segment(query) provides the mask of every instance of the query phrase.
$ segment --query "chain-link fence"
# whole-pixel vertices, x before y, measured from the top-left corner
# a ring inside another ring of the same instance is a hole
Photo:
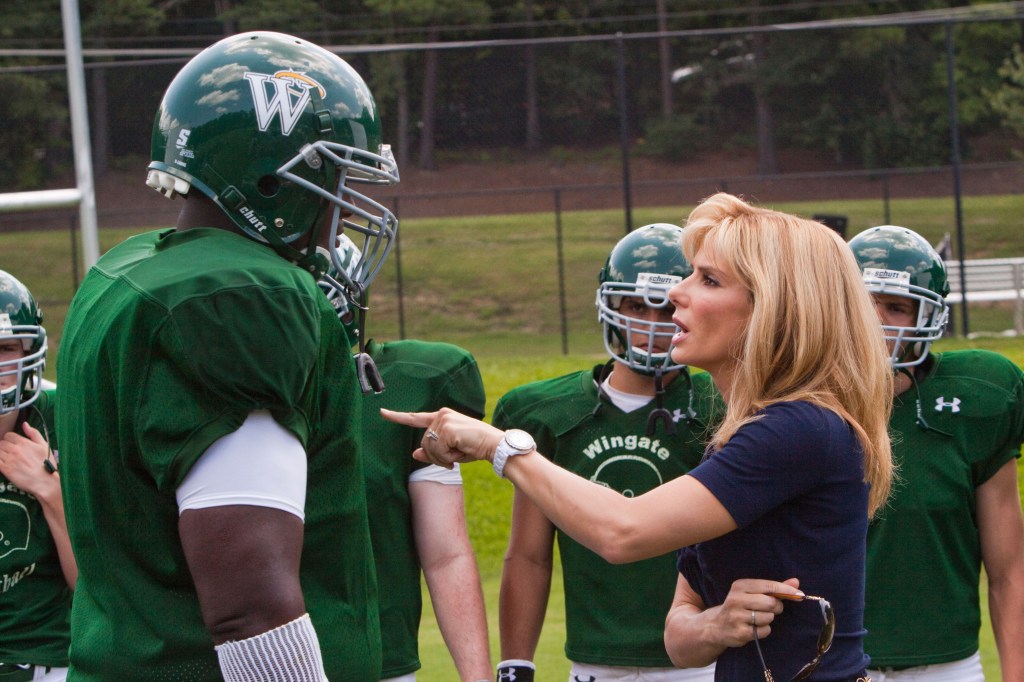
[[[1010,78],[998,72],[1021,40],[1020,3],[1003,3],[1000,13],[921,15],[876,22],[853,21],[562,38],[469,41],[428,45],[350,47],[328,44],[363,74],[379,101],[387,139],[396,149],[404,181],[377,198],[394,207],[403,223],[400,246],[373,289],[373,324],[385,337],[472,338],[474,343],[533,343],[555,351],[599,350],[593,304],[596,275],[610,247],[625,231],[652,221],[681,222],[695,202],[717,190],[731,191],[774,206],[798,201],[805,212],[842,218],[849,236],[871,225],[895,222],[919,230],[934,243],[951,233],[954,257],[1024,256],[1024,240],[1018,224],[1024,169],[1012,150],[1018,139],[991,103]],[[87,60],[92,138],[97,161],[99,223],[103,229],[172,226],[178,208],[142,185],[153,117],[164,87],[194,50],[175,49],[156,57],[127,49]],[[46,228],[74,231],[76,218],[70,210],[0,215],[0,232]],[[67,295],[79,277],[73,238],[68,240]],[[122,166],[136,168],[136,185],[104,185]],[[67,152],[56,145],[38,152],[41,174]],[[0,266],[19,272],[18,255],[7,253]],[[924,208],[907,200],[924,197],[941,200]],[[1002,196],[998,207],[976,197]],[[59,82],[59,72],[32,67]],[[57,309],[66,305],[62,293],[51,301]]]

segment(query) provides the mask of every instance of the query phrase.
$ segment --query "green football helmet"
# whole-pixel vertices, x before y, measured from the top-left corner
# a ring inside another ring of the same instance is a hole
[[[672,363],[669,349],[672,336],[679,331],[674,323],[642,321],[619,312],[624,296],[640,297],[646,305],[656,309],[671,306],[668,297],[669,289],[692,273],[693,269],[684,257],[681,247],[682,228],[671,224],[655,223],[638,228],[621,239],[612,250],[600,274],[596,300],[599,321],[603,326],[605,347],[612,358],[641,373],[652,374],[657,370],[664,372],[682,369],[684,365]],[[641,345],[630,344],[629,339],[645,338]]]
[[[47,348],[46,332],[42,325],[43,315],[31,293],[20,281],[8,273],[0,270],[0,341],[18,340],[22,344],[23,355],[17,358],[0,361],[0,376],[6,385],[14,377],[13,385],[2,387],[0,405],[0,414],[16,411],[28,406],[38,398],[41,386]]]
[[[889,294],[911,299],[917,306],[916,324],[912,327],[882,325],[885,337],[891,348],[891,360],[894,368],[911,367],[923,362],[932,343],[941,337],[949,314],[949,309],[945,299],[950,290],[946,268],[940,256],[924,238],[907,228],[887,225],[870,228],[853,237],[849,244],[861,269],[868,291],[873,294]]]
[[[334,254],[315,247],[319,243],[334,243],[341,224],[351,235],[362,235],[360,286],[368,286],[388,255],[399,223],[391,210],[352,187],[357,184],[388,185],[399,182],[399,173],[389,146],[381,143],[381,125],[373,96],[359,74],[337,55],[299,38],[272,32],[251,32],[228,37],[203,50],[181,69],[168,87],[155,118],[147,184],[170,198],[197,190],[213,200],[246,236],[273,247],[277,252],[320,278]],[[329,241],[322,239],[324,229],[331,231]]]

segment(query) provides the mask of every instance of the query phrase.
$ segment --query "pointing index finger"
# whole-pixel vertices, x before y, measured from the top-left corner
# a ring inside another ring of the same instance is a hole
[[[383,417],[388,420],[396,423],[419,428],[427,428],[433,422],[437,415],[437,412],[399,412],[381,408],[380,412]]]

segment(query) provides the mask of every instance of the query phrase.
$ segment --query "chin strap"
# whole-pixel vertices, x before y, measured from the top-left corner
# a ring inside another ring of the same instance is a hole
[[[384,391],[385,387],[383,380],[371,356],[365,352],[365,318],[368,307],[366,290],[359,284],[355,282],[356,290],[349,290],[349,300],[356,309],[357,322],[356,333],[358,340],[358,351],[354,356],[359,383],[362,393],[367,394],[371,393],[378,394]]]
[[[604,388],[604,384],[614,368],[616,360],[613,358],[605,363],[600,370],[596,379],[596,388],[598,396],[598,400],[592,412],[592,417],[597,417],[601,410],[603,405],[603,400],[610,400]]]
[[[910,380],[915,393],[916,425],[924,431],[929,431],[952,438],[952,434],[930,426],[924,416],[921,400],[921,395],[916,371],[912,372],[907,367],[902,367],[897,369],[897,374],[905,374]],[[915,370],[922,365],[919,365],[914,367]]]
[[[655,408],[649,413],[646,430],[646,435],[651,436],[655,435],[658,422],[662,422],[665,428],[666,434],[671,436],[676,434],[676,426],[671,413],[663,406],[664,400],[663,371],[660,367],[655,369],[654,373],[655,395]],[[689,391],[692,401],[692,390]]]
[[[652,436],[656,434],[658,422],[663,423],[667,436],[675,435],[677,431],[676,422],[671,412],[664,407],[665,388],[663,379],[664,371],[657,367],[654,371],[655,395],[655,408],[649,413],[646,428],[646,436]],[[694,395],[691,377],[687,368],[683,368],[679,373],[687,385],[687,392],[688,398],[686,410],[682,417],[688,424],[693,423],[705,426],[694,409]],[[610,400],[603,387],[604,383],[610,375],[614,368],[617,360],[613,357],[601,369],[596,379],[596,385],[599,399],[592,413],[593,418],[598,415],[603,405],[603,400]]]

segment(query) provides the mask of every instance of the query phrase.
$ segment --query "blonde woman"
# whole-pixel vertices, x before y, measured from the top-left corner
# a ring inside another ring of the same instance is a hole
[[[705,460],[690,473],[631,499],[566,472],[535,452],[529,434],[501,431],[448,410],[414,415],[389,413],[388,418],[429,428],[415,457],[443,464],[487,458],[559,528],[613,563],[634,561],[679,548],[680,579],[673,604],[666,606],[665,646],[674,664],[686,668],[717,661],[716,680],[775,679],[855,680],[863,676],[868,662],[863,650],[865,536],[869,516],[885,502],[893,471],[887,429],[892,381],[884,343],[853,255],[838,235],[818,223],[751,205],[728,194],[715,194],[692,211],[683,233],[683,250],[695,272],[669,291],[679,332],[673,339],[672,360],[707,370],[727,403],[726,417],[714,435]]]

